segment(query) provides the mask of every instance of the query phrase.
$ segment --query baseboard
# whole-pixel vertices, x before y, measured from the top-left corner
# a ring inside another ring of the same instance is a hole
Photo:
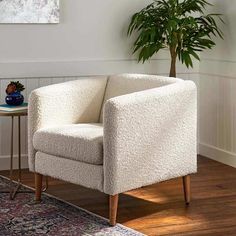
[[[218,148],[217,147],[202,143],[200,143],[199,146],[199,154],[203,156],[207,157],[214,160],[225,164],[236,168],[236,153],[234,153]]]
[[[10,156],[0,156],[0,170],[9,170],[10,168]],[[21,165],[22,169],[24,168],[28,168],[28,158],[27,154],[23,154],[21,157]],[[14,155],[13,164],[13,168],[16,169],[18,168],[18,156],[16,155]]]

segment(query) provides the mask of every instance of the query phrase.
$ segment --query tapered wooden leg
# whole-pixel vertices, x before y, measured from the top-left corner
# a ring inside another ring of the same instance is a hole
[[[42,180],[43,176],[41,174],[35,173],[35,200],[37,201],[41,201],[42,185]]]
[[[118,205],[118,197],[119,195],[118,194],[113,196],[111,194],[109,197],[109,216],[110,224],[111,226],[115,226],[116,224],[117,211]]]
[[[190,175],[186,175],[188,176],[184,176],[183,179],[183,185],[184,193],[185,201],[186,205],[189,205],[190,204],[191,196],[190,181],[191,183],[190,179]]]

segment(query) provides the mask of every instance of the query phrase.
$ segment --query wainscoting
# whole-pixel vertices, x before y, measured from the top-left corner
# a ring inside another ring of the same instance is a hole
[[[232,166],[236,167],[236,80],[235,76],[236,67],[236,63],[231,61],[224,61],[208,59],[203,59],[201,64],[200,85],[200,129],[199,152],[203,155]],[[209,74],[209,71],[212,71],[216,74]]]

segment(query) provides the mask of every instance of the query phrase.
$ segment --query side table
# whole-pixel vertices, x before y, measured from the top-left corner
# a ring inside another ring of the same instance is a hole
[[[0,116],[9,117],[11,117],[11,128],[10,155],[10,173],[11,188],[9,192],[0,192],[3,193],[10,193],[10,198],[12,201],[15,197],[17,193],[25,193],[30,191],[19,191],[22,184],[21,181],[22,181],[21,164],[21,117],[26,116],[27,116],[28,112],[26,108],[25,110],[17,111],[0,111]],[[13,144],[14,130],[14,118],[17,117],[18,119],[18,176],[17,185],[14,189],[13,170],[13,148],[14,142]],[[46,190],[48,187],[48,178],[46,178],[46,185],[43,191],[47,191]]]

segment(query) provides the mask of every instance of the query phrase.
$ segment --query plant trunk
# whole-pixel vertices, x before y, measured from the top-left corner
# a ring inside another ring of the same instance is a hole
[[[170,47],[171,61],[171,65],[170,70],[169,77],[176,77],[176,60],[177,58],[176,49],[177,48],[173,47],[171,49]]]

